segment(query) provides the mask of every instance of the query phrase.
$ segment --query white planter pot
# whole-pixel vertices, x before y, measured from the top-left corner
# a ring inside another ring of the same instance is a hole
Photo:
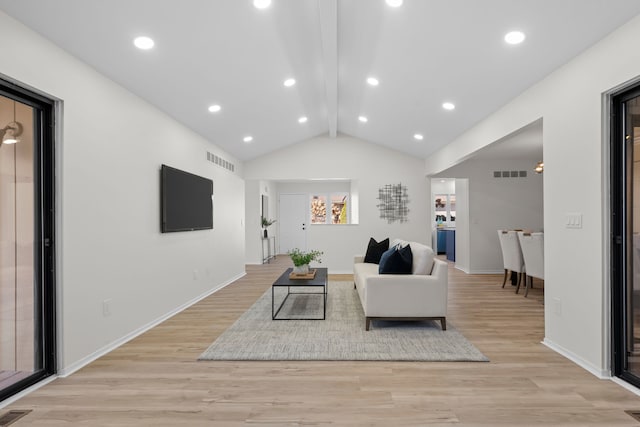
[[[296,274],[308,274],[309,272],[309,265],[307,264],[299,266],[294,266],[293,269],[293,273]]]

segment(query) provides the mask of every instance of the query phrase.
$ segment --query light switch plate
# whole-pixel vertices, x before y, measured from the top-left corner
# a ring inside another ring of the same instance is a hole
[[[565,224],[566,228],[569,228],[578,229],[582,228],[582,214],[580,213],[566,213],[566,217]]]

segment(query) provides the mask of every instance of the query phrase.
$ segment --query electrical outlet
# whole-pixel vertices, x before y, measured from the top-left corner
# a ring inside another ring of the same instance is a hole
[[[107,317],[111,316],[111,309],[112,299],[107,299],[103,301],[102,306],[103,317]]]
[[[196,269],[194,270],[193,271],[193,280],[198,280],[198,278],[199,274],[197,269]]]
[[[553,311],[555,315],[561,316],[562,312],[562,304],[560,299],[558,298],[553,298],[552,303]]]

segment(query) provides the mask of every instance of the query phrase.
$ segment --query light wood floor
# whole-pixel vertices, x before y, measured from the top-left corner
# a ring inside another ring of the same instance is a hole
[[[14,425],[55,426],[234,426],[240,425],[305,426],[327,425],[434,426],[640,426],[625,410],[640,409],[640,398],[609,381],[599,379],[542,345],[543,331],[542,291],[538,282],[528,297],[515,295],[511,286],[501,288],[501,275],[468,276],[450,267],[449,324],[458,329],[492,360],[488,363],[435,362],[197,362],[198,355],[261,295],[290,262],[287,257],[281,256],[269,266],[247,266],[248,275],[67,378],[57,380],[1,411],[28,409],[34,410]]]

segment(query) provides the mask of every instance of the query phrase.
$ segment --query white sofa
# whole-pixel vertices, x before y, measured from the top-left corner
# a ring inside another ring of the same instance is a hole
[[[442,329],[446,331],[446,321],[448,293],[448,267],[447,263],[434,257],[434,253],[430,247],[416,242],[407,242],[396,239],[391,242],[390,248],[400,243],[403,247],[408,243],[411,247],[413,258],[412,274],[378,274],[378,264],[363,263],[364,257],[359,255],[354,257],[354,285],[358,292],[365,316],[365,330],[369,330],[371,320],[379,319],[390,320],[422,320],[431,319],[440,320]]]

